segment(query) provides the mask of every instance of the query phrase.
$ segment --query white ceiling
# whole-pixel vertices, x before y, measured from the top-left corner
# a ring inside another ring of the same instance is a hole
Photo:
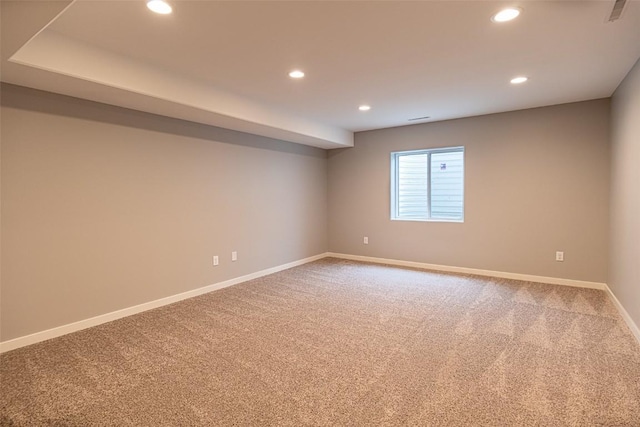
[[[629,0],[620,21],[606,23],[614,1],[349,1],[173,1],[174,14],[164,16],[151,13],[143,0],[131,1],[29,1],[2,1],[2,80],[13,83],[166,115],[326,148],[351,146],[354,131],[412,124],[410,118],[428,116],[434,121],[600,98],[610,96],[640,56],[640,0]],[[495,24],[489,18],[503,6],[521,6],[523,14],[511,23]],[[305,70],[306,78],[295,82],[286,75],[293,68]],[[530,81],[518,87],[508,83],[515,75],[529,75]],[[357,107],[364,102],[373,108],[361,113]]]

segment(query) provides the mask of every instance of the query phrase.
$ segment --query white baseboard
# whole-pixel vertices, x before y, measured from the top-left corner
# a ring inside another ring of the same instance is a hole
[[[50,329],[10,340],[4,342],[0,342],[0,353],[2,353],[81,330],[142,312],[170,304],[254,279],[327,257],[327,253],[317,255],[299,260],[221,282],[178,294],[119,310]]]
[[[327,256],[332,257],[351,260],[410,267],[430,270],[459,273],[518,280],[549,284],[606,290],[608,286],[604,283],[575,280],[523,274],[479,269],[463,267],[450,266],[382,258],[336,253],[328,253]]]
[[[639,343],[640,343],[640,328],[635,323],[631,317],[608,286],[607,285],[606,291],[614,305]]]
[[[328,257],[383,264],[411,267],[439,271],[469,274],[551,284],[605,290],[636,338],[640,341],[640,330],[606,284],[602,283],[522,274],[433,264],[409,261],[327,252],[322,254],[295,261],[189,291],[108,313],[62,326],[20,337],[0,343],[0,354],[5,352],[95,326],[125,317],[170,304],[274,273]]]

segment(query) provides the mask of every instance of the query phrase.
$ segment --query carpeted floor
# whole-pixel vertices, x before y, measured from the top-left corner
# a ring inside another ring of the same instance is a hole
[[[640,347],[603,291],[458,275],[451,275],[331,259],[326,259],[215,292],[1,355],[0,362],[0,425],[111,426],[281,425],[445,425],[640,426]]]

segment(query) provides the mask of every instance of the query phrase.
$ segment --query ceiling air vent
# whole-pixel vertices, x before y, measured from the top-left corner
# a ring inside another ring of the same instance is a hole
[[[618,20],[621,16],[623,12],[625,6],[627,2],[627,0],[616,0],[613,7],[612,11],[608,20],[608,22],[612,22]]]
[[[431,117],[429,116],[423,116],[425,117],[421,117],[411,118],[407,120],[409,121],[415,121],[428,119]]]

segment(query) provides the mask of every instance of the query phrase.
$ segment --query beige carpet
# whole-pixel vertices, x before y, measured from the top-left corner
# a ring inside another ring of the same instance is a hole
[[[450,275],[331,259],[326,259],[189,300],[1,355],[0,425],[110,426],[285,425],[443,425],[640,426],[640,347],[602,291],[470,276]]]

